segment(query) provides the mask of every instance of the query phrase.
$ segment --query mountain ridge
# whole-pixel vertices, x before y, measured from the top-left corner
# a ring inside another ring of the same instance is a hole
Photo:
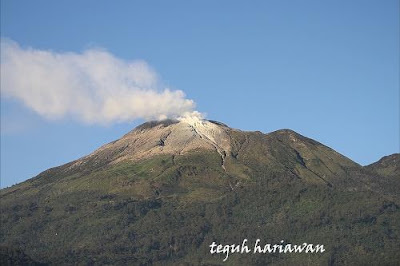
[[[376,162],[370,164],[364,167],[371,171],[378,174],[395,178],[395,177],[399,177],[398,173],[400,172],[400,153],[393,153],[395,154],[388,155],[383,157]]]
[[[193,120],[180,121],[166,120],[139,125],[119,139],[104,145],[90,154],[74,161],[45,171],[33,178],[14,186],[0,190],[1,231],[0,244],[11,248],[6,250],[20,250],[35,261],[52,264],[104,264],[223,265],[222,258],[209,254],[208,246],[216,239],[223,243],[233,243],[244,237],[251,239],[261,238],[273,241],[285,240],[302,243],[306,241],[324,243],[328,251],[315,259],[317,264],[363,264],[373,261],[394,265],[398,258],[400,207],[398,169],[392,166],[393,160],[384,160],[372,166],[363,167],[319,142],[287,129],[279,130],[266,134],[256,131],[240,131],[217,121]],[[233,256],[228,263],[253,265],[277,263],[307,265],[307,257],[299,255],[283,256]]]

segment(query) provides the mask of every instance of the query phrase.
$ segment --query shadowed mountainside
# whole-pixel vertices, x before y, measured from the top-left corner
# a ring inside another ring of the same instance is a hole
[[[399,260],[398,249],[400,243],[399,154],[393,155],[367,167],[363,167],[320,143],[290,130],[280,130],[267,134],[237,130],[218,121],[193,120],[149,122],[139,126],[118,140],[105,145],[89,155],[67,164],[50,169],[23,183],[1,190],[1,244],[19,247],[34,260],[52,264],[111,264],[115,265],[134,264],[189,264],[220,265],[224,256],[210,254],[208,246],[214,241],[225,244],[240,243],[245,238],[252,242],[259,238],[269,243],[277,243],[282,240],[293,243],[323,243],[327,251],[322,254],[232,254],[226,264],[236,265],[240,264],[261,265],[268,263],[279,265],[292,264],[361,264],[374,262],[394,265]]]

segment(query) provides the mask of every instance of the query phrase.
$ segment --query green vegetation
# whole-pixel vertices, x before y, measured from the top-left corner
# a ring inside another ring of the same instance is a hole
[[[221,166],[221,157],[216,151],[196,150],[180,155],[158,155],[148,159],[134,162],[130,161],[89,163],[83,168],[71,168],[72,163],[46,171],[35,178],[0,191],[1,229],[0,241],[4,247],[2,258],[18,257],[55,265],[66,264],[99,265],[103,264],[120,265],[187,265],[199,264],[208,265],[372,265],[397,265],[400,260],[400,203],[398,191],[393,189],[399,187],[399,173],[385,177],[379,169],[365,169],[323,145],[290,131],[278,131],[268,135],[245,132],[232,132],[232,154],[226,156],[226,172]],[[224,264],[222,255],[210,255],[209,246],[213,241],[225,244],[241,243],[246,237],[251,244],[258,238],[267,243],[277,243],[282,240],[288,243],[319,243],[325,246],[326,252],[321,254],[232,254]]]
[[[393,155],[386,156],[377,162],[367,166],[365,168],[372,172],[387,177],[398,178],[400,170],[400,154],[391,154]]]

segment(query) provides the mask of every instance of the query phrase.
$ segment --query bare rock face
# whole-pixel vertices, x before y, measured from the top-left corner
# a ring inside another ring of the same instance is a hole
[[[135,161],[149,158],[158,155],[168,154],[173,155],[183,155],[194,150],[214,150],[219,153],[223,161],[231,149],[231,141],[228,132],[234,130],[220,123],[213,122],[195,117],[187,117],[180,120],[167,120],[156,122],[148,122],[136,128],[118,140],[105,145],[101,147],[92,153],[76,161],[71,167],[72,168],[83,164],[89,160],[102,161],[107,161],[112,164],[127,160]],[[225,164],[222,164],[223,169]]]

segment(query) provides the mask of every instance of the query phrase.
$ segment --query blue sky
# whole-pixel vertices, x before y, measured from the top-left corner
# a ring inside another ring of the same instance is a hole
[[[371,163],[386,155],[399,152],[399,2],[394,0],[310,1],[92,1],[35,1],[1,0],[1,37],[14,41],[24,49],[30,48],[58,53],[81,53],[86,50],[100,47],[121,60],[143,60],[156,71],[165,85],[175,90],[183,90],[187,98],[195,101],[198,111],[207,113],[207,118],[221,121],[235,128],[268,132],[284,128],[289,128],[323,143],[363,165]],[[139,119],[105,125],[83,123],[73,118],[48,119],[29,108],[18,99],[4,96],[2,87],[1,108],[1,186],[5,187],[30,178],[44,170],[73,160],[89,153],[101,145],[118,138],[143,121]]]

